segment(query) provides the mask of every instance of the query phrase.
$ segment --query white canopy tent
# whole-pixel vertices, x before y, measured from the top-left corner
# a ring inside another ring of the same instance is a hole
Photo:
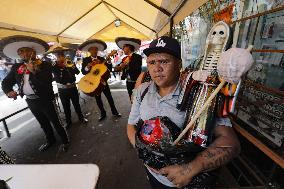
[[[155,38],[169,32],[171,19],[173,24],[177,23],[207,1],[205,0],[114,0],[24,0],[5,0],[0,2],[0,38],[12,35],[27,35],[37,37],[49,42],[51,41],[65,43],[80,43],[86,40],[95,38],[107,41],[112,41],[117,37],[131,37],[138,38],[142,40],[147,40]],[[115,26],[114,21],[119,19],[122,24],[118,27]]]

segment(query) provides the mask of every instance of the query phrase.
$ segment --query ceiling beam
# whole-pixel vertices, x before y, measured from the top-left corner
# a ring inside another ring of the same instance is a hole
[[[94,35],[100,32],[106,28],[114,23],[114,21],[110,21],[112,22],[110,23],[95,33],[91,35],[91,36],[87,38],[87,40],[91,39]]]
[[[143,33],[137,29],[130,25],[126,22],[122,20],[123,24],[124,23],[128,26],[133,29],[138,33],[139,33],[144,36],[148,38],[149,39],[151,38],[147,35]]]
[[[95,35],[103,30],[113,24],[114,24],[114,21],[116,20],[113,21],[109,24],[95,33],[86,40],[89,40]],[[146,36],[148,39],[149,37],[140,31],[133,27],[128,24],[122,20],[123,23],[132,28],[138,33],[140,33],[142,35]]]
[[[115,20],[112,21],[112,22],[101,29],[95,33],[91,35],[91,36],[86,39],[89,40],[95,35],[111,25],[112,23],[113,25]],[[114,16],[116,19],[120,19],[121,20],[110,8],[108,3],[104,1],[101,2],[107,7],[107,8]],[[144,34],[140,32],[140,31],[126,23],[126,22],[123,21],[125,24],[132,28],[137,32],[147,37],[148,36]]]
[[[64,32],[71,27],[80,20],[92,11],[102,3],[102,1],[101,1],[93,7],[77,19],[74,21],[68,26],[59,33],[56,35],[59,36]]]
[[[104,3],[113,8],[125,15],[130,18],[142,25],[150,30],[155,33],[157,33],[155,30],[147,26],[141,22],[137,20],[131,16],[124,12],[120,10],[114,6],[105,1],[103,1]]]
[[[114,16],[114,17],[119,18],[117,16],[110,8],[105,2],[104,0],[103,3],[106,7]]]
[[[179,11],[185,4],[188,0],[183,0],[178,6],[172,14],[171,14],[170,18],[176,17],[175,16]]]
[[[172,14],[165,9],[161,7],[160,7],[154,3],[149,0],[144,0],[145,2],[149,4],[163,13],[167,16],[170,17],[171,15]]]

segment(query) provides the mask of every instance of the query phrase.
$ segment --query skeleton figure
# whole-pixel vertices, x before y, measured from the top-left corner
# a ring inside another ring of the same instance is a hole
[[[217,68],[217,64],[220,58],[221,53],[227,49],[229,43],[230,33],[230,29],[228,25],[224,22],[220,21],[212,27],[207,37],[205,50],[204,57],[200,65],[199,70],[189,73],[187,77],[183,83],[183,89],[180,96],[178,104],[178,108],[183,111],[187,111],[187,117],[185,122],[185,126],[187,125],[197,112],[204,104],[210,95],[214,90],[220,82],[218,77]],[[200,116],[193,126],[188,132],[186,140],[188,142],[192,142],[202,147],[206,147],[208,141],[211,134],[211,128],[213,124],[216,113],[216,107],[219,107],[219,112],[223,113],[223,108],[226,103],[227,107],[226,98],[224,98],[224,95],[218,95]],[[226,93],[234,94],[233,93],[236,87],[230,86],[229,91],[227,86],[222,90]]]

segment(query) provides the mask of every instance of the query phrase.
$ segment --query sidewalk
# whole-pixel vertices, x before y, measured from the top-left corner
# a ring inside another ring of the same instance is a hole
[[[57,144],[52,147],[45,152],[39,152],[38,147],[45,141],[43,133],[38,123],[35,119],[30,121],[29,124],[23,127],[16,132],[12,134],[11,138],[5,138],[0,141],[1,148],[11,155],[17,164],[44,164],[71,163],[93,163],[98,165],[100,169],[100,176],[97,189],[111,189],[115,188],[132,189],[142,189],[149,188],[148,182],[142,164],[138,159],[135,151],[128,141],[126,133],[126,128],[127,120],[130,109],[130,104],[126,88],[121,81],[112,81],[110,85],[115,103],[122,117],[117,119],[112,116],[109,106],[104,95],[102,95],[105,108],[107,111],[107,119],[101,122],[97,121],[100,115],[94,98],[82,94],[80,99],[83,112],[92,112],[88,117],[89,121],[86,125],[79,123],[77,117],[72,108],[73,121],[73,125],[68,131],[71,142],[69,151],[65,153],[58,149],[60,142],[57,135]],[[62,112],[60,117],[64,117]]]

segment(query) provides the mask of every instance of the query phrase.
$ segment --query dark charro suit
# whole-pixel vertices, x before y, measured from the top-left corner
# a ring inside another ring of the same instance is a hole
[[[76,79],[75,75],[79,74],[80,72],[76,66],[72,67],[60,67],[57,63],[56,65],[52,67],[52,72],[54,76],[55,81],[57,82],[58,88],[59,97],[60,97],[63,107],[66,119],[67,127],[69,127],[70,126],[72,121],[71,116],[70,101],[72,101],[72,103],[77,114],[80,121],[81,120],[82,121],[84,117],[82,113],[79,101],[79,96],[77,88],[75,83]]]
[[[39,71],[34,74],[32,73],[29,74],[29,79],[28,81],[35,94],[35,98],[28,98],[26,99],[28,106],[40,124],[46,136],[47,141],[51,143],[55,142],[55,138],[52,127],[50,123],[51,122],[61,138],[63,143],[68,143],[68,138],[66,132],[61,123],[58,117],[53,101],[55,97],[52,86],[52,80],[51,65],[46,62],[42,62],[39,66]],[[23,65],[23,63],[18,64],[14,64],[11,69],[7,76],[3,79],[2,84],[2,89],[6,94],[11,91],[13,91],[13,87],[16,83],[19,87],[19,92],[20,96],[24,96],[23,90],[24,78],[24,74],[18,72],[19,67]]]
[[[132,92],[133,88],[134,89],[136,81],[140,74],[142,70],[142,59],[141,55],[134,53],[131,56],[130,61],[127,67],[123,70],[122,75],[122,79],[127,79],[127,83],[126,81],[128,93],[130,98],[131,98]]]
[[[54,95],[52,85],[52,81],[51,66],[48,62],[43,62],[40,66],[40,71],[35,74],[30,73],[29,82],[36,95],[37,95],[42,98],[48,100],[52,100],[54,99]],[[3,79],[2,84],[2,89],[6,94],[11,91],[13,90],[13,85],[17,84],[19,88],[19,93],[21,97],[23,97],[22,88],[23,74],[18,74],[18,71],[19,67],[23,65],[23,63],[17,63],[12,66],[11,70],[5,78]]]

